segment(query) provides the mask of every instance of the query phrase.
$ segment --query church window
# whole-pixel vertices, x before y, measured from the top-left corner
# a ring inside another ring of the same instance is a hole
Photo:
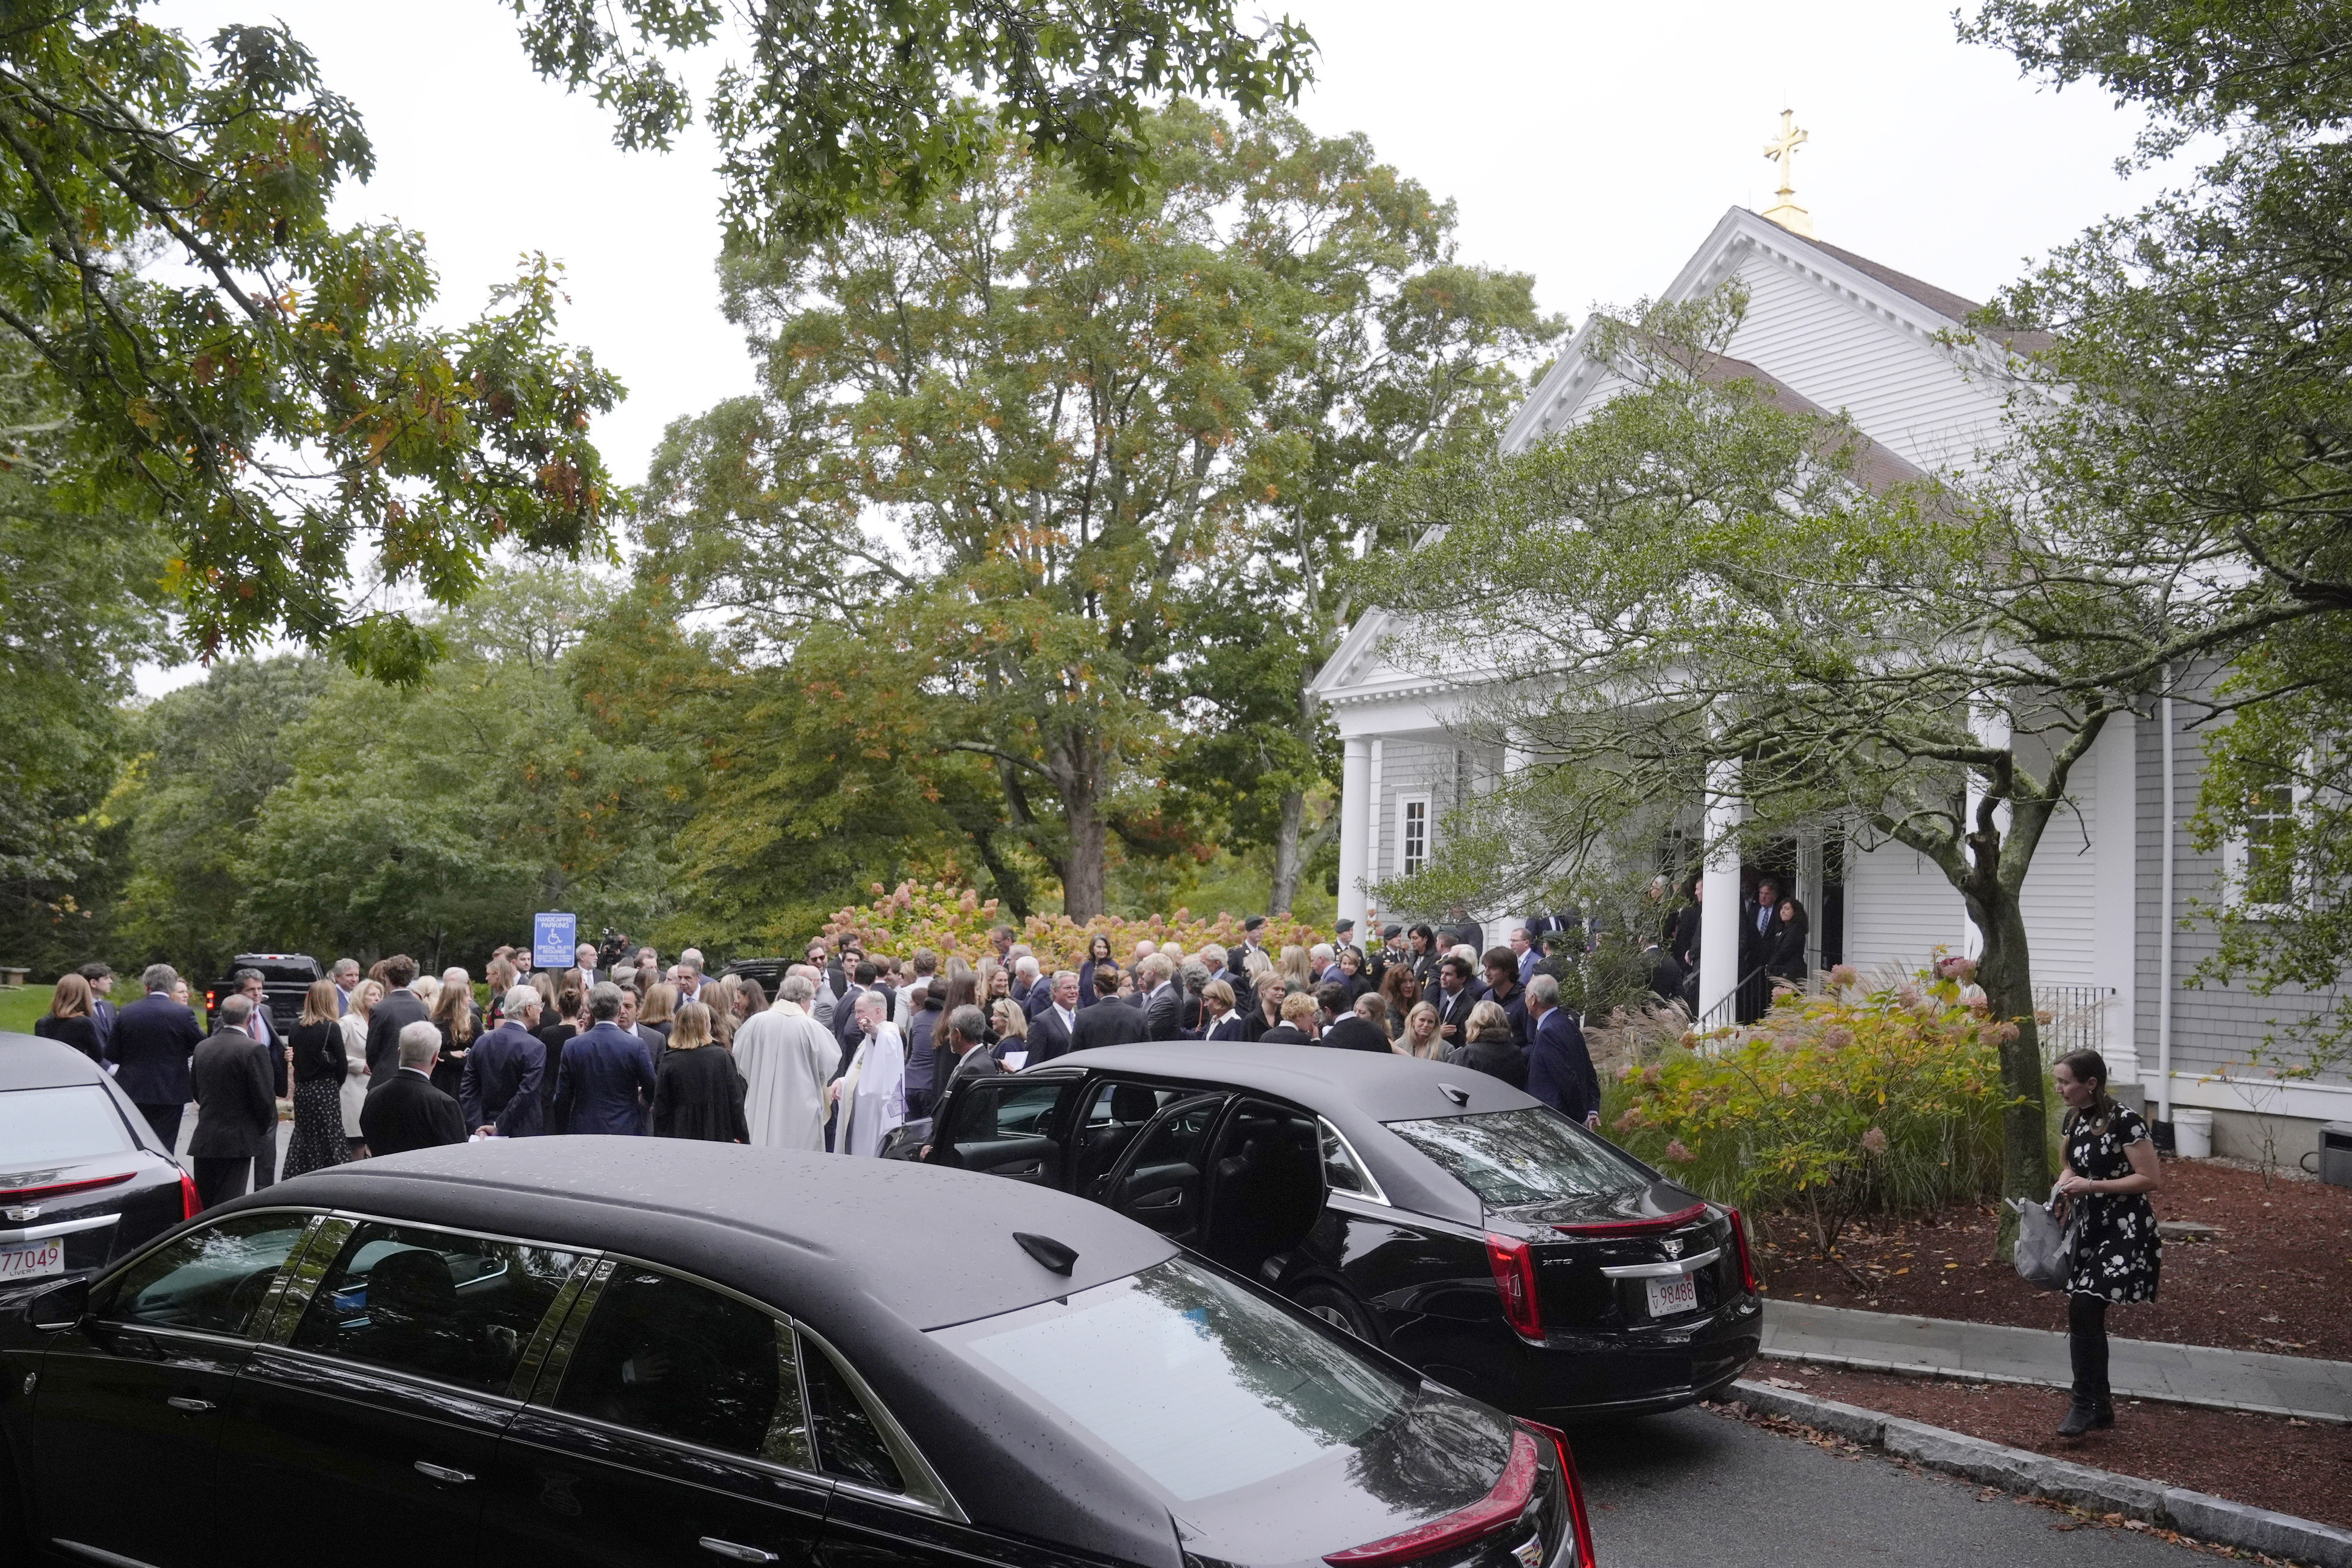
[[[1425,796],[1412,796],[1400,800],[1399,855],[1401,873],[1410,876],[1423,868],[1429,857],[1429,799]]]

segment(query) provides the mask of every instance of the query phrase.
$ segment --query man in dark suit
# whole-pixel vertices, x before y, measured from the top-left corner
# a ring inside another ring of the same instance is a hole
[[[1425,995],[1440,1015],[1440,1037],[1450,1050],[1467,1042],[1466,1021],[1478,997],[1471,983],[1471,965],[1457,956],[1449,954],[1436,966],[1437,987]]]
[[[1148,1030],[1143,1038],[1155,1041],[1170,1041],[1181,1037],[1182,993],[1173,980],[1173,966],[1165,955],[1156,952],[1145,957],[1137,967],[1141,987],[1138,999]]]
[[[1470,917],[1465,906],[1456,903],[1450,911],[1452,925],[1459,943],[1472,947],[1474,951],[1485,952],[1483,927]]]
[[[403,1030],[410,1024],[427,1019],[426,1005],[410,987],[416,977],[418,967],[413,958],[402,953],[385,961],[383,973],[388,994],[379,1000],[370,1016],[366,1047],[366,1055],[372,1078],[387,1080],[398,1071],[398,1040]]]
[[[843,1049],[844,1071],[854,1056],[856,1045],[863,1037],[856,1018],[856,999],[867,990],[876,988],[879,970],[873,961],[859,959],[850,970],[846,988],[835,1003],[834,1032]]]
[[[534,987],[517,984],[503,998],[501,1024],[478,1040],[466,1057],[459,1097],[463,1125],[483,1133],[509,1137],[535,1135],[541,1131],[541,1101],[546,1046],[531,1032],[540,1021],[543,1001]]]
[[[101,1056],[120,1010],[109,998],[115,981],[114,971],[103,962],[93,962],[81,966],[79,973],[90,985],[93,998],[91,1015],[99,1039]]]
[[[205,1209],[245,1194],[257,1159],[273,1151],[278,1113],[266,1047],[247,1032],[252,1005],[244,994],[232,994],[220,1001],[215,1032],[197,1046],[189,1072],[199,1112],[189,1150],[200,1201]]]
[[[1386,1014],[1386,1002],[1374,993],[1354,998],[1351,1010],[1339,1016],[1325,1031],[1317,1043],[1327,1047],[1360,1050],[1383,1055],[1394,1055],[1386,1029],[1376,1020]],[[1324,989],[1337,994],[1333,999],[1345,1005],[1345,988],[1334,985]]]
[[[1060,971],[1051,977],[1051,989],[1046,1005],[1034,1016],[1028,1031],[1028,1065],[1034,1065],[1066,1054],[1071,1048],[1078,1016],[1077,1003],[1078,977],[1074,971]]]
[[[361,1116],[362,1133],[372,1155],[379,1156],[465,1142],[467,1136],[458,1102],[431,1082],[431,1074],[439,1056],[440,1034],[430,1021],[408,1024],[398,1037],[396,1071],[375,1079],[363,1102]]]
[[[1584,1038],[1575,1019],[1560,1005],[1558,983],[1552,976],[1538,974],[1527,987],[1528,1013],[1533,1021],[1531,1044],[1528,1052],[1527,1091],[1572,1121],[1590,1127],[1598,1127],[1601,1090]]]
[[[1758,882],[1754,898],[1743,905],[1740,925],[1738,973],[1742,982],[1737,1006],[1739,1022],[1751,1023],[1765,1011],[1769,996],[1769,980],[1762,972],[1773,954],[1782,930],[1780,910],[1780,895],[1776,880],[1767,876]]]
[[[121,1010],[104,1048],[107,1059],[117,1064],[116,1083],[141,1110],[164,1148],[175,1151],[184,1108],[192,1095],[191,1057],[205,1037],[190,1009],[169,995],[179,977],[168,964],[151,965],[141,977],[145,996]]]
[[[622,1000],[619,987],[604,982],[590,989],[589,999],[592,1028],[565,1044],[559,1065],[555,1103],[559,1122],[575,1134],[645,1135],[656,1083],[654,1062],[644,1041],[616,1025]]]
[[[264,1048],[274,1095],[290,1100],[292,1090],[286,1044],[268,1005],[264,977],[257,969],[247,968],[235,973],[239,994],[251,1005],[245,1025],[246,1032]],[[275,1184],[277,1165],[277,1132],[273,1124],[264,1148],[255,1153],[250,1190],[258,1191]]]
[[[1146,1015],[1135,1007],[1110,1005],[1094,1006],[1078,1013],[1071,1028],[1071,1052],[1104,1046],[1141,1042],[1153,1038]],[[1096,980],[1099,1002],[1107,1004],[1116,1003],[1119,976],[1107,965],[1097,970]]]

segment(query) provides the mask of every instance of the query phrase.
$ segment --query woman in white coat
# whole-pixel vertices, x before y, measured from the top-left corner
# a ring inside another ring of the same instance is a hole
[[[365,1148],[360,1129],[360,1117],[370,1082],[366,1048],[370,1014],[384,994],[379,982],[362,978],[349,994],[347,1010],[340,1019],[345,1053],[350,1066],[340,1089],[341,1120],[349,1151],[356,1158]]]

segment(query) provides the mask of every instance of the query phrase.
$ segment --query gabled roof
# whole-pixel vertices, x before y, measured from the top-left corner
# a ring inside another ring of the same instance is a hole
[[[1767,400],[1790,410],[1825,418],[1832,417],[1830,413],[1750,362],[1717,355],[1700,370],[1700,378],[1713,384],[1725,384],[1744,380],[1756,383]],[[1925,477],[1922,469],[1863,432],[1855,430],[1855,480],[1873,491],[1882,492]]]

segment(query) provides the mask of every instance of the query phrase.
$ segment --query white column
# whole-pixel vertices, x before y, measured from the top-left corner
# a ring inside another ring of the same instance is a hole
[[[1798,840],[1797,895],[1807,916],[1808,927],[1805,958],[1809,970],[1819,971],[1822,966],[1822,903],[1824,885],[1824,834],[1817,829],[1800,834]]]
[[[2136,718],[2128,709],[2109,717],[2092,752],[2095,805],[2092,814],[2098,928],[2093,967],[2094,982],[2113,993],[2105,1002],[2104,1049],[2113,1082],[2142,1082],[2136,1026],[2137,775]]]
[[[1374,806],[1370,797],[1370,742],[1363,739],[1348,739],[1344,743],[1340,810],[1341,814],[1338,906],[1339,916],[1360,919],[1367,900],[1363,886],[1369,863],[1369,829]]]
[[[1370,742],[1369,780],[1365,813],[1366,831],[1366,866],[1364,877],[1367,886],[1377,885],[1391,870],[1384,861],[1381,849],[1384,807],[1382,779],[1384,741],[1375,736]]]
[[[1740,865],[1737,829],[1740,818],[1739,772],[1738,762],[1725,761],[1709,764],[1705,819],[1707,851],[1702,879],[1701,953],[1698,1006],[1702,1018],[1734,992],[1738,979]]]

